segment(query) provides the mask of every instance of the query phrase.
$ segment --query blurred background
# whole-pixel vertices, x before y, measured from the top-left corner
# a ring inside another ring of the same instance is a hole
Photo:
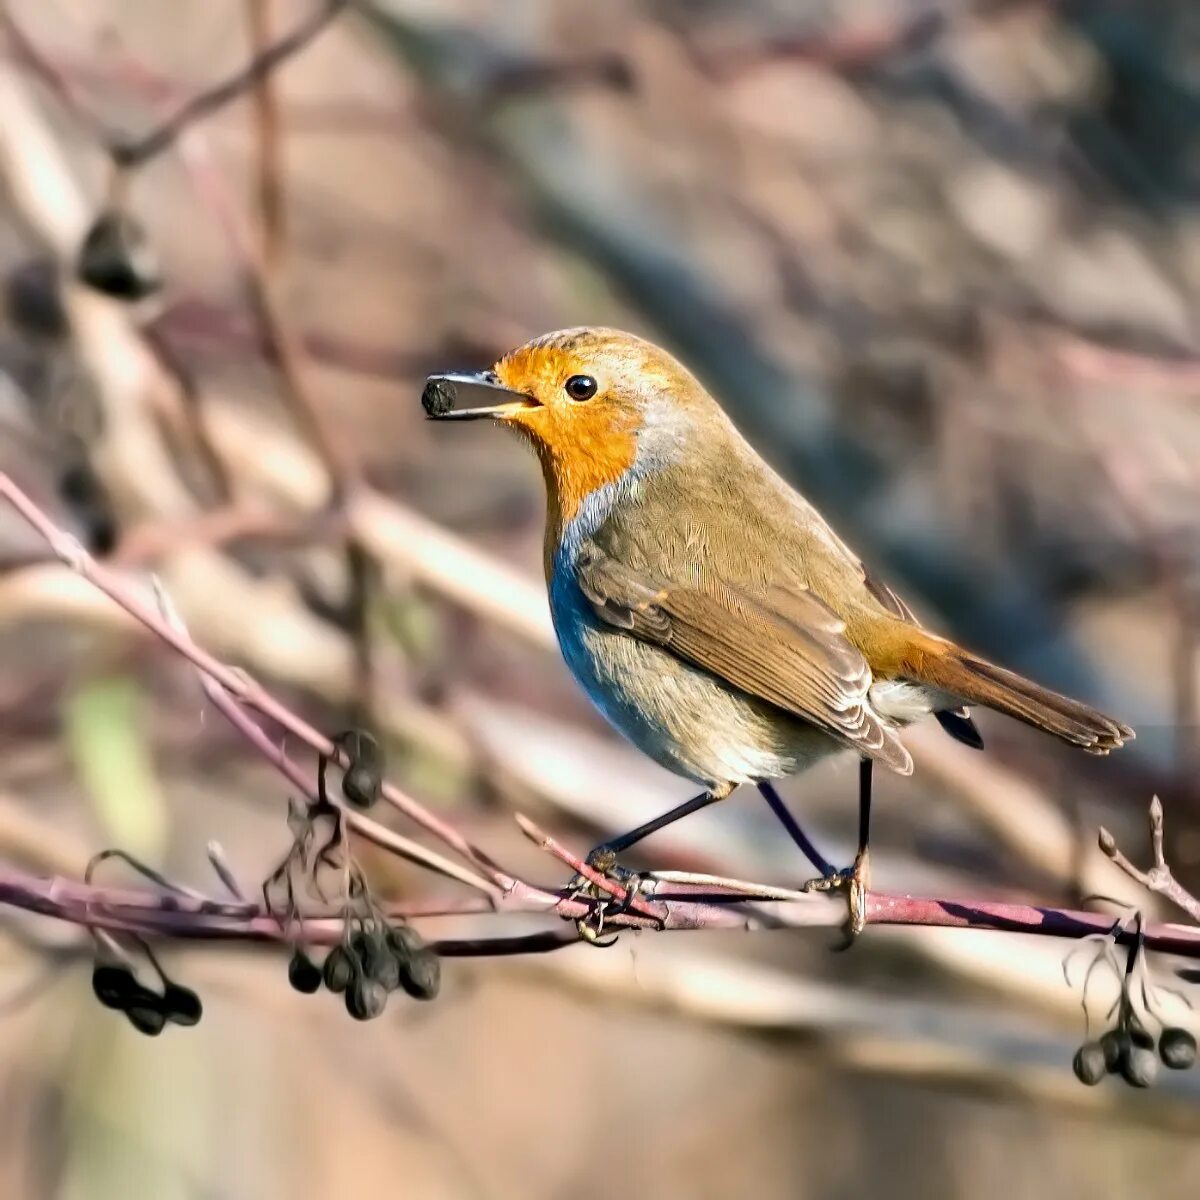
[[[924,727],[911,733],[916,775],[879,782],[873,862],[878,887],[1071,905],[1098,889],[1167,915],[1094,850],[1101,822],[1144,864],[1146,803],[1165,801],[1169,859],[1185,884],[1200,886],[1200,11],[1191,0],[605,0],[380,0],[350,5],[269,80],[187,131],[115,190],[97,131],[137,136],[321,7],[306,0],[9,0],[0,36],[0,468],[111,563],[161,577],[198,643],[253,674],[324,730],[365,722],[385,740],[391,777],[506,863],[553,887],[567,876],[516,834],[512,812],[527,812],[579,851],[688,795],[689,789],[618,743],[573,686],[551,642],[541,580],[542,484],[532,456],[494,428],[428,426],[418,401],[428,371],[480,367],[539,332],[582,323],[622,326],[668,346],[704,379],[746,433],[931,625],[1134,724],[1137,744],[1099,763],[984,714],[985,756]],[[282,955],[260,948],[166,947],[167,961],[205,997],[205,1021],[150,1041],[93,1001],[80,931],[6,912],[0,930],[0,1193],[6,1197],[317,1198],[358,1191],[429,1197],[954,1197],[1195,1195],[1200,1093],[1194,1072],[1147,1091],[1077,1085],[1069,1061],[1085,1030],[1079,989],[1063,983],[1061,943],[958,931],[870,929],[849,955],[830,955],[828,932],[627,935],[612,949],[445,964],[443,996],[358,1026],[332,1000],[289,991]],[[7,508],[0,515],[0,858],[28,870],[75,875],[98,848],[119,844],[192,885],[214,890],[204,845],[215,838],[250,891],[286,849],[286,787],[205,704],[193,673],[58,564]],[[648,841],[634,864],[705,869],[794,886],[809,872],[755,796],[742,794]],[[84,232],[116,202],[142,225],[165,286],[136,305],[105,297],[75,279]],[[835,862],[850,860],[855,816],[853,764],[831,764],[785,786],[791,805]],[[458,894],[454,886],[364,850],[375,886],[392,899]],[[338,485],[359,475],[369,489],[347,506]],[[1098,975],[1093,1030],[1114,990]]]

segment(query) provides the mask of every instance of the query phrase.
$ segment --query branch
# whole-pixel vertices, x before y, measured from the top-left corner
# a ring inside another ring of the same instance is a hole
[[[135,139],[114,133],[99,121],[72,82],[28,37],[13,17],[6,2],[0,9],[0,24],[19,55],[65,103],[75,119],[95,137],[118,167],[131,171],[142,166],[171,147],[190,125],[211,115],[252,88],[285,61],[306,47],[352,0],[323,0],[310,16],[292,31],[256,54],[247,65],[228,78],[186,100],[155,128]]]
[[[0,494],[46,542],[55,557],[92,584],[148,630],[196,666],[237,701],[252,708],[315,751],[343,765],[349,760],[332,742],[243,673],[223,664],[170,624],[127,583],[92,559],[76,538],[59,529],[7,474],[0,473]],[[391,784],[384,783],[383,798],[478,869],[502,892],[508,892],[518,882],[499,868],[488,856],[468,842],[458,831]]]
[[[279,942],[298,936],[316,945],[333,945],[344,934],[344,915],[332,910],[308,914],[290,923],[286,935],[277,918],[258,904],[227,901],[144,888],[101,887],[59,877],[39,877],[0,865],[0,903],[88,928],[192,940],[239,940]],[[867,924],[980,929],[1076,939],[1111,933],[1118,944],[1127,944],[1135,938],[1133,930],[1113,930],[1113,919],[1105,914],[1021,905],[872,893],[867,903]],[[437,952],[448,957],[522,953],[559,948],[579,941],[573,930],[561,929],[514,936],[434,940],[429,944]],[[774,924],[780,928],[838,928],[844,920],[843,906],[822,897],[807,897],[773,907]],[[1168,924],[1148,924],[1143,931],[1145,948],[1200,960],[1200,929]],[[746,929],[746,918],[717,905],[681,904],[666,900],[661,906],[670,914],[686,909],[694,919],[689,921],[669,920],[668,929]],[[454,905],[395,904],[385,910],[391,919],[431,920],[485,913],[478,901]],[[631,912],[612,912],[605,921],[608,930],[646,928],[646,920]],[[586,918],[591,910],[585,901],[561,901],[558,914],[573,919]],[[545,914],[544,908],[522,902],[510,911]]]
[[[109,149],[115,163],[127,169],[140,167],[172,146],[190,125],[209,116],[256,85],[283,62],[303,49],[349,4],[351,0],[323,0],[320,6],[300,25],[258,54],[242,70],[191,98],[153,130],[134,140],[109,139]]]
[[[744,908],[762,896],[741,891],[736,881],[706,880],[714,893],[699,899],[694,892],[665,894],[658,882],[653,897],[633,896],[606,880],[592,880],[616,899],[617,905],[544,890],[505,872],[458,831],[386,782],[382,792],[398,809],[478,868],[483,880],[454,876],[484,889],[503,912],[551,915],[589,922],[601,912],[606,928],[692,929],[838,926],[844,918],[843,905],[817,896]],[[292,782],[309,791],[308,779],[240,709],[237,702],[250,706],[319,753],[346,763],[335,745],[247,677],[213,658],[112,572],[98,564],[73,537],[60,530],[8,476],[0,472],[0,495],[44,538],[53,553],[186,659],[205,676],[210,697],[251,743]],[[119,929],[131,927],[183,937],[278,936],[275,920],[255,906],[196,901],[193,912],[175,892],[167,896],[150,891],[114,894],[58,880],[48,882],[21,875],[0,873],[0,898],[14,905],[79,923]],[[871,893],[867,902],[867,923],[978,928],[1076,938],[1113,932],[1111,919],[1101,914],[1002,903],[976,902]],[[1146,929],[1147,947],[1200,958],[1200,929],[1155,924]],[[453,864],[420,853],[420,847],[368,820],[358,830],[381,845],[445,873]],[[585,878],[588,865],[524,818],[520,823],[525,834]],[[1159,808],[1155,861],[1161,868],[1161,813]],[[471,941],[471,953],[487,953],[488,938]],[[551,948],[544,936],[538,935],[536,947]],[[325,936],[318,916],[313,935]],[[506,938],[506,953],[521,944]]]
[[[1098,839],[1100,850],[1131,878],[1152,892],[1162,895],[1200,924],[1200,901],[1178,883],[1165,860],[1163,841],[1163,807],[1156,795],[1149,805],[1149,824],[1151,837],[1153,864],[1149,871],[1143,871],[1134,865],[1119,848],[1112,834],[1101,826]]]

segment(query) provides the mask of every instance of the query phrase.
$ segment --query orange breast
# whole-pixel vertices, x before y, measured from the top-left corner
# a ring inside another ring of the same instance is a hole
[[[578,515],[588,497],[599,489],[616,482],[633,466],[636,455],[636,440],[632,432],[598,431],[581,422],[579,429],[571,429],[571,439],[534,440],[545,479],[547,498],[547,516],[544,549],[544,564],[547,580],[551,577],[554,559],[566,528]]]

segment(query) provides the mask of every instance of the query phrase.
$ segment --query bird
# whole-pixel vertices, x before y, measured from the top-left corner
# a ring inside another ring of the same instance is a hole
[[[872,776],[875,765],[909,776],[914,762],[900,735],[907,726],[932,715],[958,741],[983,748],[968,705],[993,709],[1094,755],[1106,755],[1136,736],[1130,726],[1032,681],[926,629],[896,592],[875,576],[811,503],[760,456],[698,379],[668,352],[639,336],[604,327],[577,327],[544,334],[507,353],[485,372],[430,375],[421,396],[427,416],[441,421],[489,419],[529,442],[541,465],[547,500],[543,561],[552,619],[563,658],[577,682],[606,719],[641,752],[703,789],[690,800],[593,849],[586,861],[598,870],[618,870],[617,856],[664,826],[727,797],[741,784],[756,785],[820,873],[809,889],[850,888],[850,933],[865,924]],[[854,864],[838,871],[824,858],[783,805],[774,783],[844,751],[859,758],[859,838]]]

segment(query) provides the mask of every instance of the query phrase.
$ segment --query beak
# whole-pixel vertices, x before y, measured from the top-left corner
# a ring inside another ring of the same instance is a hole
[[[505,387],[492,371],[476,373],[451,373],[432,375],[427,378],[421,397],[423,407],[430,419],[449,420],[470,420],[488,417],[502,417],[518,410],[539,407],[537,401],[525,394]],[[478,404],[474,407],[458,408],[459,403]]]

